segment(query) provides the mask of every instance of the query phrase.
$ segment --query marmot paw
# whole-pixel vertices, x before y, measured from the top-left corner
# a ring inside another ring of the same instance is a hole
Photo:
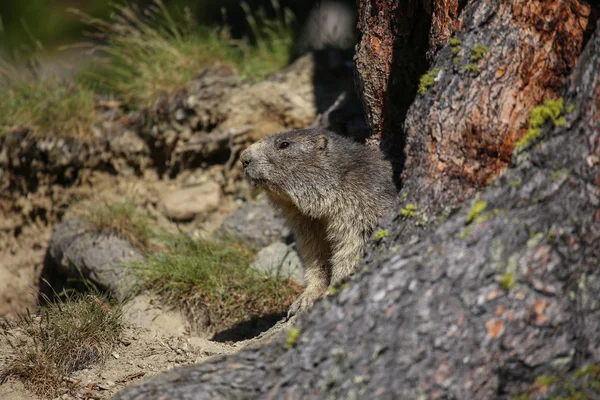
[[[292,316],[297,315],[302,312],[309,310],[311,308],[318,296],[316,297],[305,295],[303,294],[291,305],[288,311],[287,317],[288,321]]]

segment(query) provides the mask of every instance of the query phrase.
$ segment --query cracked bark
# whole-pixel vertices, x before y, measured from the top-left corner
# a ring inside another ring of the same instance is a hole
[[[492,1],[482,0],[468,4],[461,16],[458,35],[465,53],[489,37],[483,34],[490,25],[505,21],[503,51],[496,54],[492,45],[479,62],[477,76],[452,70],[442,75],[425,96],[417,98],[406,118],[407,162],[404,171],[405,188],[426,188],[418,193],[428,209],[437,212],[446,204],[456,204],[471,194],[485,177],[498,175],[504,164],[512,166],[480,192],[478,200],[471,200],[442,219],[427,222],[427,230],[412,231],[416,218],[401,217],[395,207],[383,223],[390,235],[368,249],[363,267],[347,288],[319,303],[297,323],[301,335],[292,349],[285,349],[285,334],[267,346],[161,374],[116,395],[117,400],[173,398],[183,399],[246,398],[351,398],[505,399],[524,394],[539,400],[579,392],[595,399],[600,395],[592,384],[599,379],[600,335],[600,30],[596,31],[582,52],[578,51],[585,28],[586,4],[574,1],[543,3],[557,8],[548,15],[533,1],[503,1],[491,14],[483,11]],[[564,126],[544,125],[540,137],[511,161],[512,143],[522,136],[529,108],[547,96],[564,96]],[[435,66],[453,68],[449,45],[436,53]],[[464,160],[455,163],[440,156],[444,151]],[[491,97],[495,79],[503,79],[504,85]],[[569,24],[567,39],[559,35],[561,24]],[[415,234],[413,242],[406,242],[406,230]],[[437,134],[437,150],[428,151]],[[484,158],[479,168],[472,167],[479,156]],[[538,47],[545,49],[546,58],[541,61]],[[568,78],[567,74],[579,56],[576,68]],[[545,26],[558,13],[561,20]],[[505,61],[504,75],[495,78]],[[489,147],[496,149],[483,155],[480,150]],[[440,160],[446,164],[441,171],[436,166]]]

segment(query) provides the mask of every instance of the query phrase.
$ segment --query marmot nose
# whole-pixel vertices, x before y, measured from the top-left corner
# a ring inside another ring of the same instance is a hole
[[[241,155],[240,156],[240,160],[245,170],[246,167],[247,168],[250,163],[250,157],[247,151],[243,151]]]

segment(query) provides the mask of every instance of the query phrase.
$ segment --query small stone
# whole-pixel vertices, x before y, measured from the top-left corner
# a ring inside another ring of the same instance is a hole
[[[176,121],[181,122],[185,119],[185,111],[182,109],[180,108],[175,111],[175,117]]]
[[[210,181],[201,185],[177,190],[170,193],[164,197],[163,202],[165,213],[172,220],[181,222],[190,221],[200,214],[205,214],[216,210],[219,206],[221,199],[221,188],[217,183]]]
[[[303,281],[304,274],[302,264],[297,252],[284,243],[276,242],[259,251],[254,262],[251,265],[252,268],[263,271],[274,277],[292,278],[299,282]]]
[[[115,359],[119,359],[120,355],[118,353],[114,352],[111,354]]]

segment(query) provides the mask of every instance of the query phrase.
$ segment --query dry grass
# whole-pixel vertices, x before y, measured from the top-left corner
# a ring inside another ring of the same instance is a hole
[[[114,234],[129,242],[133,246],[142,250],[148,247],[150,241],[155,234],[150,218],[145,214],[137,209],[134,204],[126,200],[121,200],[123,201],[94,203],[78,208],[73,211],[73,215],[78,217],[90,223],[100,232]]]
[[[48,299],[45,305],[34,315],[28,314],[10,322],[4,320],[0,326],[0,334],[14,350],[14,359],[0,373],[0,382],[10,377],[21,379],[28,389],[43,397],[52,398],[58,395],[65,387],[64,378],[73,372],[85,368],[91,364],[103,361],[117,343],[122,331],[122,311],[120,305],[108,305],[107,299],[97,292],[92,294],[70,294],[52,303]],[[20,338],[15,337],[16,332],[20,332]]]
[[[95,114],[94,93],[80,83],[68,81],[49,76],[41,77],[34,66],[28,72],[24,72],[16,67],[0,59],[0,90],[2,94],[0,98],[0,135],[16,129],[28,129],[34,134],[47,134],[59,137],[86,137],[90,135],[91,127],[95,120]]]
[[[260,78],[285,66],[291,53],[293,33],[292,28],[293,16],[288,10],[282,11],[276,0],[272,4],[279,17],[273,21],[266,18],[264,10],[258,10],[255,14],[245,5],[248,24],[252,31],[252,38],[234,42],[226,27],[218,29],[197,26],[189,13],[180,19],[174,18],[160,0],[155,0],[152,6],[143,12],[134,6],[117,6],[111,20],[97,19],[76,10],[70,10],[81,16],[88,25],[105,40],[105,45],[98,46],[94,49],[104,55],[100,65],[83,72],[82,80],[100,91],[113,94],[131,107],[148,106],[162,93],[169,94],[184,87],[204,65],[217,60],[228,62],[237,68],[244,77]]]
[[[194,240],[184,236],[167,238],[166,243],[169,251],[152,255],[142,262],[134,264],[133,268],[141,280],[141,289],[146,289],[162,295],[169,303],[178,305],[185,301],[189,304],[198,304],[208,310],[211,322],[220,329],[229,327],[256,317],[285,312],[301,290],[298,285],[287,279],[276,279],[249,267],[256,253],[244,244],[230,239],[221,239],[215,242]]]
[[[214,61],[223,61],[232,64],[244,78],[259,79],[285,66],[290,58],[293,41],[293,16],[289,10],[281,10],[276,0],[272,4],[279,17],[273,20],[267,18],[264,10],[252,11],[245,5],[247,20],[252,32],[251,38],[236,41],[231,38],[227,27],[216,29],[196,25],[189,13],[179,19],[172,16],[160,0],[155,0],[154,5],[143,12],[134,6],[117,6],[109,20],[98,19],[73,9],[96,34],[101,36],[105,44],[94,49],[104,55],[75,79],[67,80],[49,76],[42,78],[34,64],[28,73],[23,73],[22,69],[0,60],[0,121],[0,135],[16,129],[25,129],[48,136],[88,138],[92,132],[92,124],[98,120],[95,105],[95,94],[115,96],[130,108],[149,106],[163,93],[169,94],[184,88],[205,65]]]

